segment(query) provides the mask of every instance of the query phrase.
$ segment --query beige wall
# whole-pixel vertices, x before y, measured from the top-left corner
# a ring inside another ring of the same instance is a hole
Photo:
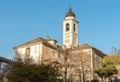
[[[22,59],[23,63],[25,61],[26,51],[27,48],[30,48],[30,57],[32,58],[33,62],[34,63],[38,63],[40,61],[40,57],[42,53],[41,50],[42,47],[41,44],[34,44],[36,45],[31,45],[19,47],[15,49],[15,54],[14,52],[15,56],[14,54],[15,61],[17,61],[17,59]]]
[[[59,51],[49,47],[41,43],[42,44],[36,44],[24,46],[19,47],[15,49],[14,48],[15,54],[14,56],[15,60],[15,61],[19,61],[20,58],[20,61],[25,62],[26,54],[26,49],[29,48],[30,48],[30,58],[32,59],[32,63],[35,63],[40,64],[44,62],[48,62],[57,61],[58,58],[59,60],[60,52]]]
[[[70,50],[70,51],[67,55],[67,60],[66,64],[65,64],[63,59],[63,62],[65,65],[63,65],[63,70],[62,68],[63,73],[65,71],[65,67],[67,66],[67,78],[74,78],[74,81],[78,80],[79,81],[81,77],[81,80],[83,80],[83,73],[84,75],[86,80],[91,80],[95,79],[96,75],[95,73],[94,75],[94,70],[98,68],[99,68],[99,67],[101,64],[101,58],[98,54],[94,54],[92,49],[91,48],[89,49],[84,49],[80,50],[82,49],[78,50],[80,49],[76,50],[78,49]],[[98,65],[95,65],[96,64]]]
[[[60,52],[56,50],[51,48],[44,45],[42,45],[42,53],[43,51],[42,56],[42,62],[46,62],[49,63],[54,61],[58,61],[56,60],[59,59]]]

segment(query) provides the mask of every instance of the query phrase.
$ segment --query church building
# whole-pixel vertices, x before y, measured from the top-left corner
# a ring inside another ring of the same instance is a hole
[[[107,55],[103,53],[99,50],[87,44],[85,44],[79,45],[78,40],[78,22],[76,18],[75,14],[70,7],[67,13],[66,12],[65,18],[63,22],[63,45],[61,46],[57,44],[57,41],[49,37],[45,38],[40,37],[22,44],[18,46],[14,47],[14,60],[17,62],[22,62],[32,64],[37,64],[46,63],[46,64],[58,62],[61,68],[61,69],[63,72],[64,73],[66,72],[67,76],[67,80],[68,80],[71,82],[90,81],[94,79],[99,79],[99,77],[93,72],[97,69],[100,68],[103,60],[103,57]],[[65,58],[66,56],[67,60],[65,60]],[[66,74],[62,74],[64,75]]]

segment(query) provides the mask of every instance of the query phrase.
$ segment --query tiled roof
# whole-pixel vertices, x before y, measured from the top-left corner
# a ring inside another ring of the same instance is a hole
[[[42,42],[44,40],[40,37],[38,38],[37,38],[33,40],[27,42],[18,46],[17,46],[13,48],[16,48],[29,45],[30,44],[39,43],[37,42]]]
[[[0,62],[10,63],[14,61],[11,60],[3,57],[0,57]]]
[[[93,47],[87,44],[83,44],[79,46],[79,49],[86,49],[93,48]]]
[[[91,46],[87,44],[84,44],[79,47],[82,49],[91,49],[98,55],[102,57],[107,56],[106,54],[96,48]]]
[[[107,56],[106,54],[96,48],[91,46],[87,44],[83,44],[81,45],[77,48],[76,48],[72,50],[77,50],[88,49],[92,49],[93,51],[94,52],[98,55],[102,57]]]
[[[93,47],[94,48],[92,48],[95,53],[100,56],[103,57],[107,56],[108,55],[99,50]]]
[[[40,42],[49,47],[54,49],[62,51],[62,49],[59,45],[55,46],[53,46],[53,45],[49,43],[47,39],[44,39],[40,37],[39,37],[35,39],[27,42],[23,44],[19,45],[21,46],[14,47],[14,49],[21,47],[26,46],[37,43],[41,43]]]

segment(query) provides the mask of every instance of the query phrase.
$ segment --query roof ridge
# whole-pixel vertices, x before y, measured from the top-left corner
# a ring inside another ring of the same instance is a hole
[[[38,38],[25,42],[25,43],[18,46],[14,47],[15,48],[26,45],[38,42],[45,40],[46,39],[41,38],[43,37],[38,37]]]
[[[9,62],[13,62],[13,61],[7,58],[3,57],[0,56],[0,61],[3,61],[1,60]]]
[[[95,48],[86,43],[83,44],[78,47],[84,47],[93,48]]]

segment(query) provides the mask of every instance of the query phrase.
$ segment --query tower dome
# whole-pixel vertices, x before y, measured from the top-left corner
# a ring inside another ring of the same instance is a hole
[[[66,17],[75,17],[75,15],[72,11],[71,6],[65,16]]]

